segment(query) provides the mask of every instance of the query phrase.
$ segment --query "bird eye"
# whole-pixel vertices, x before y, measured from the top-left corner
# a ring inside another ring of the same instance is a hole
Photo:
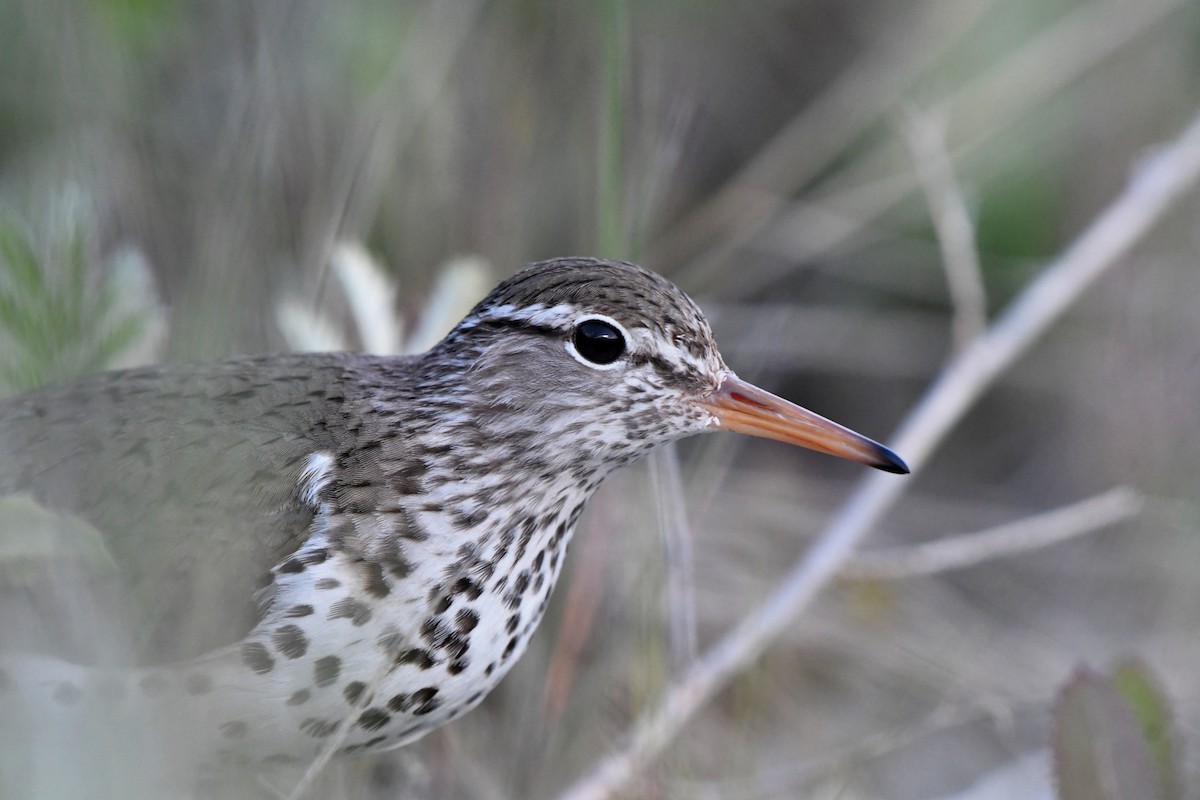
[[[586,360],[599,365],[608,365],[615,361],[625,352],[626,343],[621,331],[611,324],[597,319],[590,319],[582,322],[575,327],[572,340],[577,352]]]

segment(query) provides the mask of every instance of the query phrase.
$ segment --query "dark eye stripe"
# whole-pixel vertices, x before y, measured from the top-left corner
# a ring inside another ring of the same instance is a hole
[[[650,366],[657,372],[663,375],[682,375],[686,374],[686,370],[680,369],[662,357],[651,353],[636,353],[630,355],[630,364],[633,366]]]
[[[546,324],[536,324],[526,320],[504,317],[481,319],[472,327],[477,330],[502,332],[507,331],[518,331],[550,337],[561,337],[563,333],[562,329]]]

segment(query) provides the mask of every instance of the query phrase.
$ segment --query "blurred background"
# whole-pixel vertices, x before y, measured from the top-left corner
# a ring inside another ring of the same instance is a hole
[[[531,261],[568,253],[633,259],[671,277],[708,311],[727,362],[745,378],[876,438],[886,438],[972,329],[956,314],[921,169],[948,157],[974,231],[987,315],[1003,307],[1119,193],[1138,163],[1200,109],[1200,4],[1186,0],[765,0],[644,0],[192,3],[176,0],[0,0],[0,379],[7,393],[113,366],[336,346],[398,352],[428,346],[496,281]],[[628,790],[628,798],[1048,798],[1054,699],[1080,664],[1105,672],[1136,656],[1168,697],[1181,771],[1195,773],[1200,743],[1200,444],[1200,200],[1188,198],[981,399],[865,545],[900,548],[1021,520],[1126,485],[1145,499],[1138,515],[1079,539],[932,575],[849,575],[839,581]],[[611,478],[585,516],[553,608],[526,657],[481,709],[396,755],[331,767],[311,797],[551,798],[611,748],[678,670],[768,594],[861,477],[861,468],[770,443],[720,436],[698,439]]]

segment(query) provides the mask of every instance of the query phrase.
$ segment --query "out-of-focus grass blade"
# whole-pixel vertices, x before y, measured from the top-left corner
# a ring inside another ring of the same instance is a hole
[[[40,260],[32,247],[28,236],[16,225],[8,220],[0,219],[0,256],[3,260],[4,270],[12,280],[17,291],[32,295],[44,293],[45,285],[40,265]]]
[[[1142,661],[1134,659],[1124,663],[1113,672],[1112,683],[1124,699],[1141,727],[1144,740],[1149,752],[1159,797],[1165,800],[1176,800],[1183,795],[1175,748],[1173,716],[1169,703],[1157,680]]]
[[[1055,775],[1060,800],[1164,800],[1157,792],[1147,743],[1130,707],[1108,678],[1086,668],[1080,668],[1061,693],[1055,709],[1054,751]]]

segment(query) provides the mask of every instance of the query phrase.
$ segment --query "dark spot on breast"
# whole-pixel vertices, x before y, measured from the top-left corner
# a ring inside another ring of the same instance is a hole
[[[461,673],[468,668],[470,663],[468,659],[464,658],[460,658],[451,662],[447,667],[448,674],[456,675]]]
[[[493,560],[498,562],[506,556],[515,538],[515,532],[510,528],[504,531],[496,542],[493,552]],[[481,537],[481,543],[486,540]]]
[[[278,627],[273,634],[272,639],[277,651],[288,659],[295,659],[301,657],[307,652],[308,640],[302,629],[298,625],[288,624]]]
[[[532,515],[526,515],[521,519],[520,526],[520,532],[517,544],[517,552],[515,558],[518,562],[522,560],[529,544],[536,532],[537,527],[537,523],[535,519]]]
[[[479,583],[484,583],[491,578],[495,571],[495,565],[491,562],[481,562],[472,569],[472,574]]]
[[[302,689],[293,693],[286,702],[290,706],[296,706],[305,703],[310,697],[310,691],[307,689]]]
[[[556,497],[554,502],[546,513],[541,518],[541,528],[544,530],[550,530],[561,517],[565,516],[564,509],[567,498],[565,492],[560,492]]]
[[[401,693],[392,697],[387,703],[387,707],[392,711],[396,713],[402,713],[412,706],[412,701],[407,693]]]
[[[530,580],[530,572],[527,570],[523,570],[518,575],[513,586],[513,592],[518,595],[522,595],[528,587]]]
[[[340,673],[341,662],[339,658],[335,656],[327,656],[319,659],[314,663],[314,678],[316,686],[321,687],[325,687],[336,681]]]
[[[468,608],[464,608],[459,610],[455,616],[455,626],[458,631],[463,634],[468,633],[474,629],[478,624],[479,620],[479,616],[477,612]]]
[[[314,588],[320,590],[326,590],[338,588],[341,584],[337,579],[331,578],[323,578],[318,580],[314,584]]]
[[[467,577],[463,577],[456,581],[451,588],[451,594],[464,594],[469,600],[476,600],[482,593],[482,588],[479,584]]]
[[[345,746],[340,751],[342,755],[352,755],[364,752],[369,749],[382,742],[387,740],[387,735],[380,735],[365,742]]]
[[[313,606],[306,604],[298,604],[291,607],[286,611],[284,616],[288,618],[302,618],[313,614],[314,612]]]
[[[338,723],[309,717],[305,719],[300,725],[300,729],[315,738],[324,738],[334,733],[338,727]]]
[[[460,530],[466,531],[474,528],[486,520],[488,516],[487,510],[480,508],[468,513],[456,512],[452,521],[453,525]]]
[[[506,632],[512,635],[516,630],[520,621],[520,613],[515,613],[509,617],[506,623]]]
[[[189,695],[197,696],[207,694],[212,688],[212,681],[210,677],[204,674],[198,673],[192,673],[186,677],[184,683],[185,689]]]
[[[430,713],[441,705],[441,701],[436,698],[439,689],[435,687],[425,687],[411,694],[411,700],[415,707],[413,711],[413,715],[424,715]]]
[[[524,595],[528,588],[530,580],[530,574],[528,570],[523,570],[517,575],[509,592],[504,595],[504,602],[506,607],[511,610],[517,609],[520,605]]]
[[[231,721],[220,726],[221,733],[225,738],[234,739],[244,738],[248,730],[246,723],[241,721]]]
[[[401,554],[387,561],[388,571],[395,579],[403,579],[409,576],[413,569],[413,565],[406,557]]]
[[[420,633],[422,637],[434,647],[440,647],[444,642],[449,633],[449,628],[443,619],[439,617],[430,617],[422,625]]]
[[[299,556],[306,566],[311,566],[318,565],[323,563],[328,559],[329,553],[327,549],[323,548],[319,548],[303,553]]]
[[[370,608],[363,603],[351,597],[346,597],[336,602],[331,606],[328,616],[330,620],[344,618],[349,619],[355,627],[361,626],[371,619],[372,613]]]
[[[425,490],[420,478],[428,467],[418,460],[411,460],[406,463],[405,468],[396,472],[390,476],[390,484],[392,491],[399,495],[408,496],[420,494]]]
[[[69,682],[60,682],[55,687],[53,694],[53,699],[60,704],[64,706],[72,706],[76,704],[82,696],[82,692],[79,687]]]
[[[275,580],[275,576],[272,571],[268,571],[263,573],[256,582],[256,590],[260,591],[272,585]]]
[[[352,705],[356,704],[361,697],[367,685],[360,681],[353,681],[345,686],[343,690],[343,694],[348,703]]]
[[[241,656],[244,664],[258,674],[266,674],[274,668],[275,661],[265,646],[258,642],[246,642],[241,649]]]
[[[413,664],[423,669],[428,669],[434,666],[436,662],[429,651],[422,648],[411,648],[402,652],[397,656],[396,661],[397,665]]]
[[[464,655],[469,648],[469,639],[454,633],[450,633],[445,639],[441,647],[449,657],[456,659]]]
[[[359,569],[365,592],[374,597],[381,599],[387,597],[390,592],[390,588],[384,579],[382,566],[378,562],[368,561],[362,561]]]
[[[369,731],[375,731],[387,724],[390,719],[390,714],[383,709],[375,708],[371,708],[363,712],[358,719],[358,725]]]
[[[409,513],[405,512],[403,519],[400,524],[396,526],[395,531],[397,536],[410,541],[419,542],[428,540],[430,535]]]
[[[298,558],[293,557],[279,566],[278,571],[285,574],[295,574],[302,573],[306,568],[305,563]]]
[[[491,676],[495,670],[497,665],[495,661],[491,663],[489,663],[485,670],[485,674],[488,676]]]
[[[518,636],[513,636],[507,644],[502,657],[506,660],[512,656],[518,644]]]
[[[453,598],[448,595],[442,595],[434,605],[434,613],[440,614],[443,613],[449,609],[453,603]]]
[[[413,703],[427,703],[435,697],[437,697],[438,690],[437,686],[427,686],[424,688],[420,688],[413,693]]]

